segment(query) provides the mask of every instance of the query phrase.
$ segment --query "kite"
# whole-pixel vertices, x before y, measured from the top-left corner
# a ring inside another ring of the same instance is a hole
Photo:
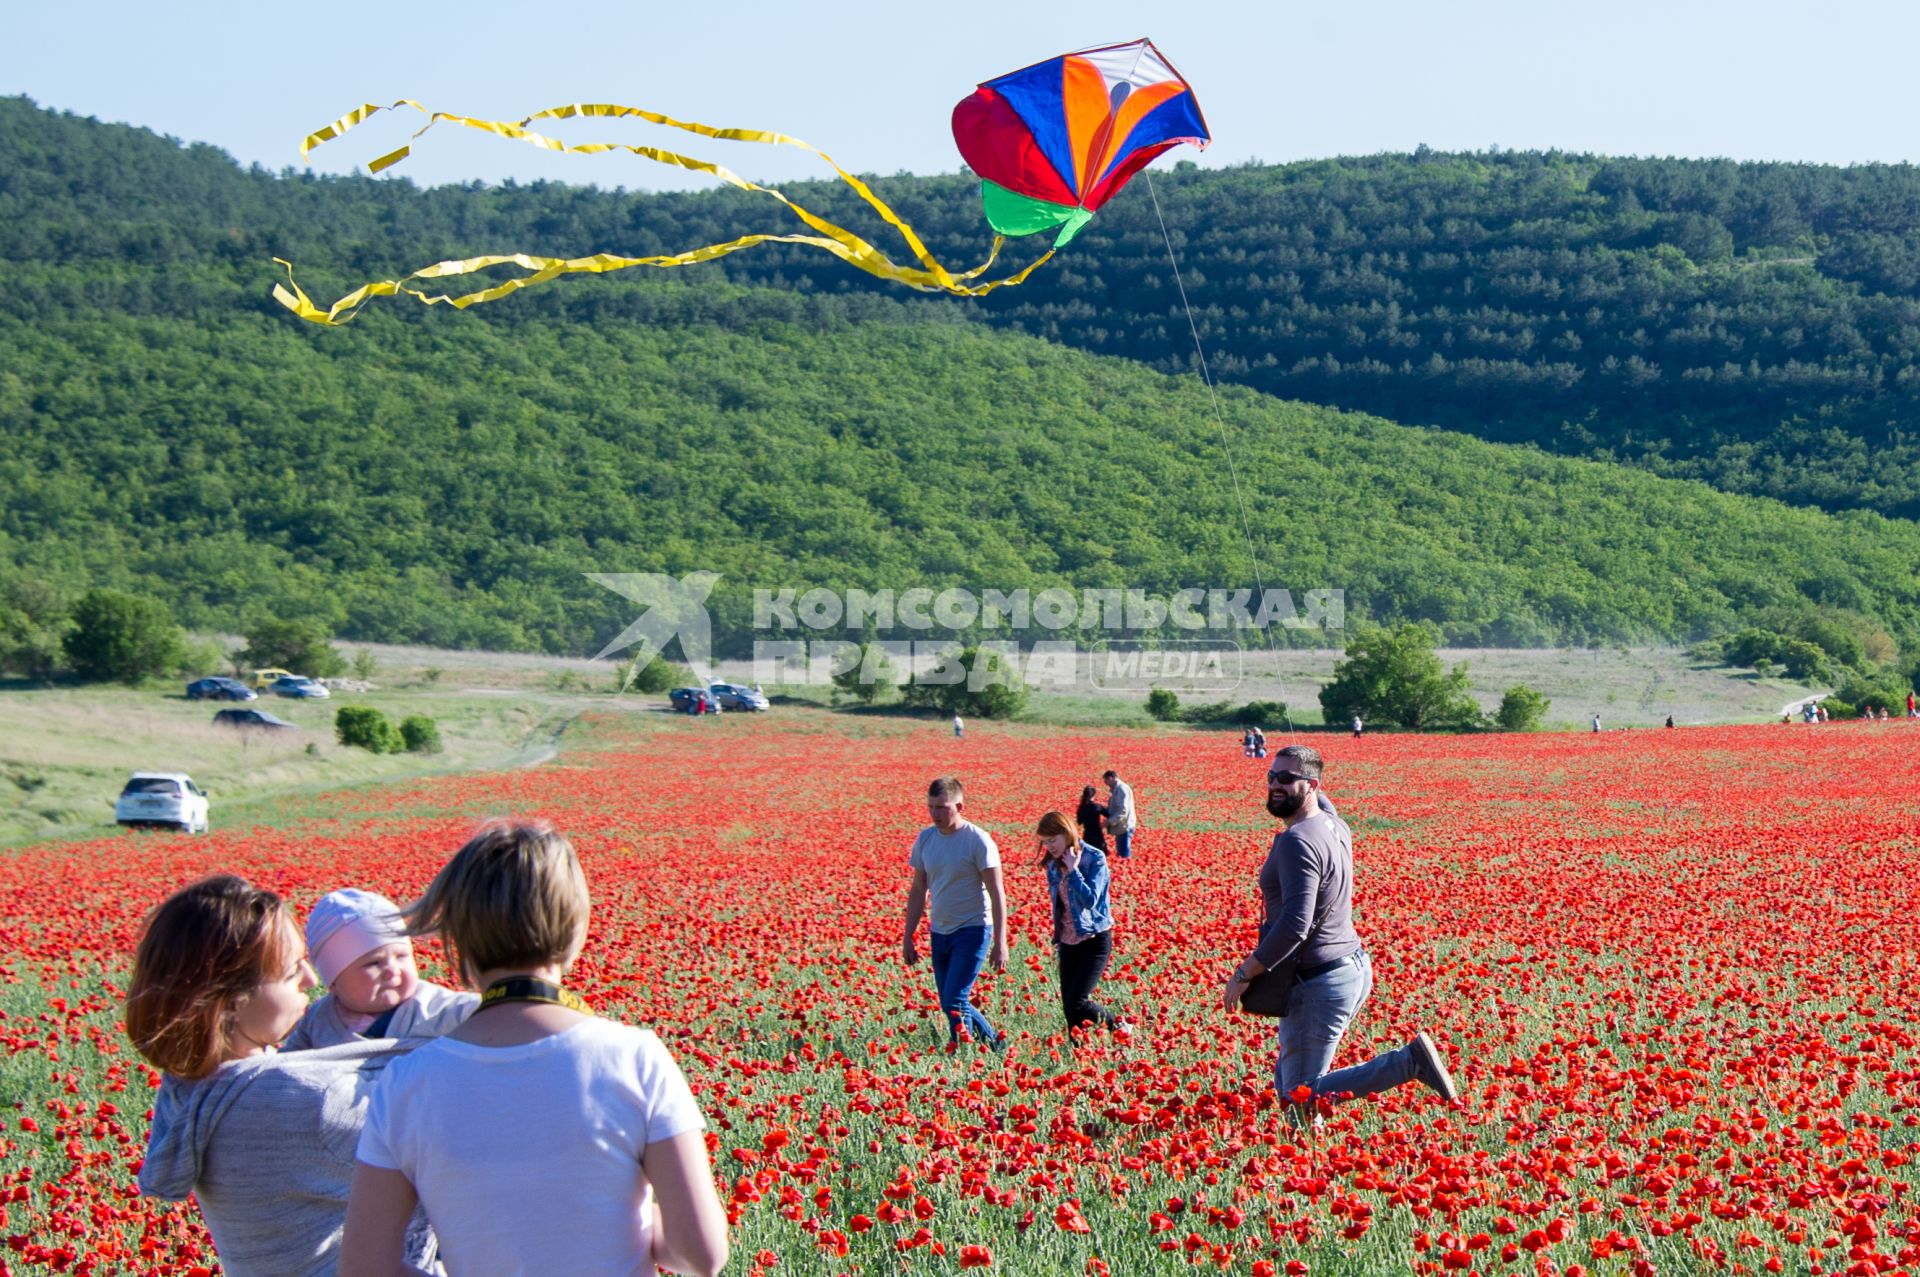
[[[813,234],[756,233],[679,253],[632,257],[603,253],[569,259],[516,253],[439,261],[402,277],[365,284],[323,309],[296,284],[291,262],[275,259],[287,272],[287,284],[274,286],[274,299],[303,319],[330,326],[345,324],[375,297],[401,295],[462,310],[565,275],[609,273],[639,266],[668,268],[708,261],[764,243],[794,243],[819,248],[874,276],[920,289],[973,297],[1022,282],[1057,251],[1127,180],[1160,153],[1183,141],[1204,147],[1209,140],[1190,87],[1147,40],[1059,57],[986,83],[954,111],[955,136],[964,157],[985,180],[986,216],[997,233],[985,262],[967,271],[951,271],[934,258],[919,235],[861,180],[807,142],[771,131],[713,127],[634,107],[578,103],[544,110],[511,123],[430,110],[412,99],[361,106],[302,140],[301,159],[380,112],[409,108],[429,117],[406,144],[367,165],[376,174],[406,159],[421,136],[440,124],[472,129],[562,154],[594,155],[619,152],[718,178],[739,189],[761,193],[786,206]],[[534,130],[536,122],[574,118],[635,119],[715,140],[795,147],[818,156],[902,237],[917,266],[896,262],[868,240],[807,210],[774,188],[758,185],[719,165],[656,147],[614,142],[567,143]],[[1011,276],[977,283],[996,262],[1007,238],[1057,226],[1063,228],[1050,251]],[[502,266],[517,266],[528,273],[459,295],[431,292],[422,282],[458,279]]]
[[[1211,138],[1191,87],[1148,39],[1066,54],[984,82],[952,112],[953,135],[963,158],[982,180],[982,199],[988,223],[1002,236],[1022,236],[1060,227],[1053,247],[1062,247],[1138,172],[1165,151],[1184,142],[1204,150]]]

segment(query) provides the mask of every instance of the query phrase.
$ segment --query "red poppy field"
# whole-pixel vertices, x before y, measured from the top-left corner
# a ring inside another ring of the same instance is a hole
[[[1359,924],[1379,985],[1342,1051],[1343,1063],[1429,1028],[1450,1053],[1464,1097],[1447,1106],[1416,1086],[1333,1110],[1310,1138],[1288,1123],[1271,1090],[1271,1026],[1218,1011],[1219,982],[1251,944],[1259,905],[1254,877],[1272,831],[1257,763],[1225,736],[978,727],[961,743],[932,726],[800,714],[634,728],[601,722],[594,747],[533,771],[455,778],[341,795],[300,825],[193,838],[126,835],[0,855],[0,1273],[211,1273],[218,1265],[192,1207],[144,1201],[133,1188],[155,1076],[123,1041],[115,1002],[143,913],[176,886],[213,871],[238,871],[305,905],[340,885],[414,893],[484,814],[546,815],[580,846],[595,896],[594,935],[572,982],[601,1012],[654,1026],[682,1062],[707,1115],[739,1273],[1463,1273],[1920,1272],[1920,892],[1920,724],[1803,725],[1539,736],[1324,738],[1329,790],[1356,831]],[[1006,859],[1014,960],[975,995],[1014,1046],[949,1054],[926,966],[904,972],[898,956],[906,855],[930,777],[950,770],[967,782],[967,813],[995,833]],[[1101,997],[1134,1023],[1131,1038],[1067,1038],[1056,999],[1044,884],[1027,830],[1111,764],[1136,787],[1144,824],[1135,860],[1115,870],[1116,956]]]

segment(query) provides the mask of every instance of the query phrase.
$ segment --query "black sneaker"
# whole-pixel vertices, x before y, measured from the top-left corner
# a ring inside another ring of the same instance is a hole
[[[1407,1046],[1413,1058],[1416,1079],[1450,1103],[1459,1097],[1459,1090],[1446,1065],[1444,1057],[1430,1036],[1424,1030],[1417,1033]]]

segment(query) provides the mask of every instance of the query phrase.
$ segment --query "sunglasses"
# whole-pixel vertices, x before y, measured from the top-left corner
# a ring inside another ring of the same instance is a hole
[[[1271,771],[1267,774],[1269,784],[1289,785],[1304,780],[1311,780],[1312,778],[1302,774],[1286,771]]]

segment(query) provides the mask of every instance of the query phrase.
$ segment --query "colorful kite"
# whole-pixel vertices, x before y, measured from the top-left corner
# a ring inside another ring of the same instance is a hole
[[[917,233],[862,181],[809,144],[771,131],[716,128],[625,105],[575,104],[545,110],[511,123],[437,112],[405,98],[386,107],[365,104],[303,140],[301,158],[382,111],[409,107],[429,117],[408,144],[369,163],[375,174],[405,159],[420,136],[442,122],[565,154],[623,153],[706,174],[744,190],[762,193],[788,207],[814,234],[757,233],[676,254],[632,257],[603,253],[573,259],[514,253],[437,262],[403,277],[365,284],[323,310],[299,288],[287,261],[288,284],[275,286],[274,298],[305,320],[330,325],[344,324],[374,297],[405,294],[425,303],[467,308],[567,274],[605,274],[638,266],[673,267],[708,261],[761,243],[797,243],[820,248],[873,275],[921,289],[974,297],[1025,280],[1054,250],[1006,278],[975,283],[996,261],[1006,238],[1061,225],[1056,251],[1141,167],[1183,140],[1204,148],[1209,139],[1190,88],[1147,40],[1061,57],[986,83],[954,112],[955,137],[965,158],[984,179],[988,219],[998,233],[985,263],[964,272],[951,271],[934,258]],[[817,155],[901,236],[918,266],[898,264],[865,238],[819,217],[772,188],[755,184],[718,165],[655,147],[606,142],[569,144],[532,130],[535,122],[581,117],[636,119],[712,139],[794,147]],[[428,292],[419,282],[462,278],[505,265],[528,272],[461,295]]]
[[[1148,39],[1060,56],[983,83],[953,111],[953,134],[963,158],[983,180],[983,203],[989,224],[1003,236],[1024,236],[1059,226],[1054,248],[1062,247],[1139,171],[1169,148],[1186,142],[1204,150],[1211,138],[1191,87]]]

